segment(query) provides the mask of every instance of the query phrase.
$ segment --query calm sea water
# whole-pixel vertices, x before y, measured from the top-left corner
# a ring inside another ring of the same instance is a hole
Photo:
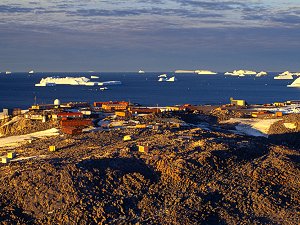
[[[143,74],[133,73],[36,73],[32,76],[27,73],[13,73],[9,75],[0,74],[0,109],[19,107],[24,109],[34,104],[35,95],[38,104],[47,103],[53,103],[54,99],[59,98],[61,102],[78,101],[87,101],[92,102],[96,101],[119,100],[123,100],[146,105],[170,105],[187,103],[194,104],[219,104],[228,103],[230,97],[238,99],[244,99],[249,103],[270,103],[276,101],[282,101],[300,99],[300,88],[289,88],[285,86],[291,83],[291,80],[273,80],[273,76],[279,73],[269,73],[268,76],[257,78],[253,76],[245,77],[238,77],[224,76],[223,73],[216,75],[176,74],[177,82],[158,82],[157,76],[162,73],[147,73]],[[99,81],[117,80],[122,81],[122,85],[112,86],[108,86],[109,90],[104,91],[100,91],[98,87],[60,85],[53,87],[34,87],[35,83],[39,83],[41,78],[51,76],[84,76],[89,78],[92,74],[100,77],[92,80]],[[173,73],[167,73],[170,77]]]

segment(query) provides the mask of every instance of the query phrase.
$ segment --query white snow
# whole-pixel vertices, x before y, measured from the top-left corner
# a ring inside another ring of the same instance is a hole
[[[296,129],[297,127],[296,123],[284,123],[284,126],[289,129]]]
[[[17,116],[15,117],[14,117],[9,121],[1,126],[2,127],[12,124],[19,121],[21,118]]]
[[[282,120],[280,119],[256,119],[234,118],[230,118],[232,119],[225,121],[220,122],[222,123],[237,124],[235,127],[237,131],[238,131],[250,136],[259,136],[268,137],[268,132],[272,124],[273,124],[276,122]]]
[[[267,108],[267,111],[274,112],[282,112],[284,114],[296,113],[300,113],[300,104],[292,104],[294,105],[290,105],[279,107]],[[252,108],[252,110],[257,111],[265,110],[266,109],[256,108]]]
[[[21,146],[21,145],[26,143],[31,140],[35,140],[34,139],[47,137],[59,135],[59,130],[55,128],[51,128],[53,129],[50,129],[38,132],[28,134],[24,135],[12,136],[8,137],[0,138],[0,147],[8,147],[6,146],[14,147]]]

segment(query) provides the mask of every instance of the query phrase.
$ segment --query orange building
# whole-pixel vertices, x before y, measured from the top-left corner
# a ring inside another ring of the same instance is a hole
[[[129,117],[130,115],[131,114],[127,111],[116,111],[115,114],[116,116],[121,117]]]
[[[94,107],[101,107],[103,110],[108,111],[114,111],[119,110],[121,111],[126,110],[129,105],[129,103],[124,101],[118,101],[112,102],[114,101],[111,101],[107,102],[94,102]]]
[[[139,145],[138,147],[138,151],[142,153],[149,153],[149,146],[147,145]]]

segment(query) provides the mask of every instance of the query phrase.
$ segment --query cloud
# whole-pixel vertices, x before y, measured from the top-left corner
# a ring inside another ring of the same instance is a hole
[[[285,24],[292,24],[299,25],[300,23],[300,16],[296,15],[277,15],[277,16],[270,18],[273,20],[271,21],[279,22]]]
[[[239,8],[243,8],[247,7],[247,4],[235,1],[204,1],[186,0],[177,0],[181,5],[186,6],[190,6],[197,7],[208,10],[233,10]]]
[[[300,46],[299,42],[300,36],[300,8],[288,5],[282,0],[280,5],[271,4],[270,1],[251,0],[247,1],[241,0],[140,0],[101,1],[87,0],[83,3],[77,0],[44,0],[27,2],[14,0],[2,0],[0,7],[0,45],[3,55],[18,55],[20,61],[12,61],[11,64],[21,62],[21,58],[26,59],[27,53],[35,51],[42,55],[46,52],[44,61],[55,59],[56,52],[62,58],[72,57],[73,54],[77,56],[84,52],[96,61],[103,55],[108,58],[113,59],[119,55],[129,55],[133,59],[143,61],[149,61],[148,52],[154,59],[160,59],[162,65],[172,61],[173,55],[177,57],[178,63],[182,60],[201,59],[206,60],[206,56],[219,54],[220,64],[224,58],[229,63],[233,63],[246,55],[251,54],[261,59],[265,52],[271,52],[273,58],[279,58],[279,53],[296,51]],[[113,62],[119,65],[123,59],[119,59]],[[135,56],[140,54],[144,56],[140,59]],[[210,57],[211,63],[214,63],[214,57]],[[52,57],[46,55],[52,51]],[[128,60],[122,64],[132,63]],[[235,58],[229,59],[228,54]],[[264,3],[269,1],[269,5]]]
[[[300,25],[300,12],[299,8],[295,8],[286,10],[271,10],[266,8],[262,8],[260,9],[256,9],[245,11],[244,15],[241,17],[245,20],[262,21],[260,22],[268,23],[271,25],[277,24],[277,26],[281,26],[285,27],[296,26]]]
[[[27,13],[31,12],[35,10],[35,8],[17,7],[19,6],[2,5],[0,5],[0,13]]]
[[[135,16],[143,14],[146,11],[142,10],[113,10],[95,9],[80,9],[75,12],[71,12],[68,14],[73,15],[87,17],[103,16],[110,17],[120,17],[131,16]]]
[[[75,16],[90,17],[119,17],[138,16],[145,15],[152,16],[150,15],[163,16],[176,16],[189,18],[204,18],[202,17],[209,18],[207,17],[219,18],[223,16],[220,14],[209,12],[202,12],[190,10],[182,9],[170,9],[152,8],[148,9],[144,8],[146,9],[138,9],[132,10],[134,9],[122,10],[108,10],[100,9],[102,10],[96,9],[81,9],[74,12],[69,12],[69,15]]]

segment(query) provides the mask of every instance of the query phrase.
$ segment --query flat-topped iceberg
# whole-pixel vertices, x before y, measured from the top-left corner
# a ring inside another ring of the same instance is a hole
[[[216,75],[217,73],[212,71],[206,70],[195,70],[195,73],[199,75]]]
[[[97,86],[110,85],[114,85],[121,84],[121,81],[111,81],[97,82],[93,82],[89,80],[91,79],[84,77],[62,77],[64,78],[56,77],[49,77],[45,78],[42,78],[40,82],[40,83],[34,85],[37,86],[46,86],[65,85],[72,85],[76,86],[80,85],[87,86]]]

